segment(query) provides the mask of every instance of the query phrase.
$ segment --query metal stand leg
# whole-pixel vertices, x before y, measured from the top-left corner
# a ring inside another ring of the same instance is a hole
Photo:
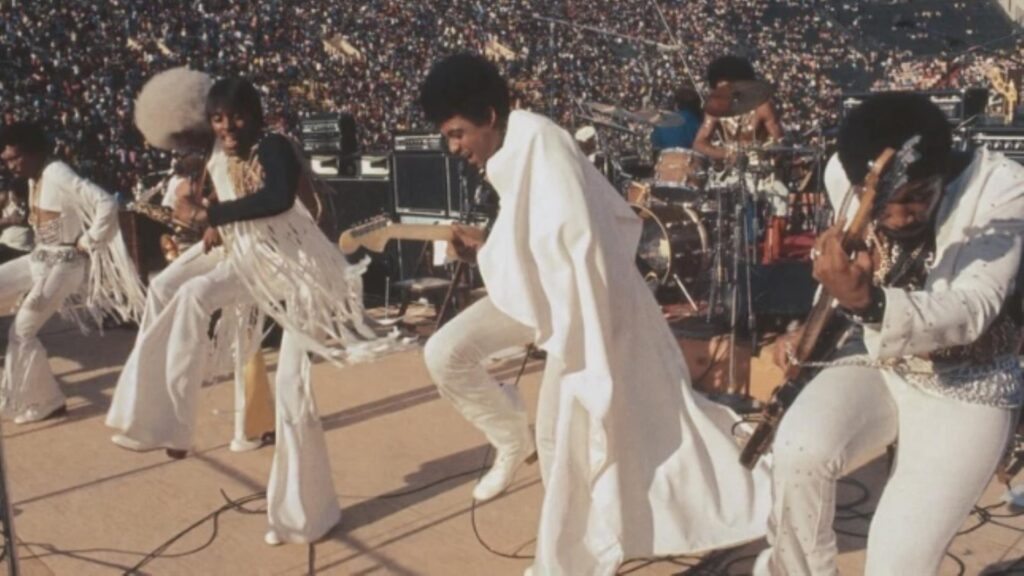
[[[7,466],[3,445],[2,430],[0,430],[0,523],[2,523],[4,551],[9,576],[16,576],[20,575],[20,569],[18,557],[17,542],[13,520],[12,504],[9,493],[7,478]]]
[[[720,186],[716,191],[716,198],[718,209],[716,214],[715,247],[711,275],[711,285],[709,291],[707,317],[707,322],[711,323],[716,315],[720,300],[720,292],[724,291],[725,277],[725,267],[724,226],[723,214],[726,209],[723,199],[723,191]]]
[[[672,277],[674,281],[679,288],[682,292],[684,296],[691,306],[695,312],[698,310],[698,306],[685,286],[677,274],[673,273]]]

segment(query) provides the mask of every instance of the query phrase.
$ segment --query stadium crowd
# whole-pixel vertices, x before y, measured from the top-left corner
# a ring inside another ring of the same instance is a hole
[[[261,88],[273,122],[292,132],[303,115],[322,110],[348,110],[355,115],[365,149],[387,150],[392,132],[425,127],[415,104],[416,87],[432,63],[444,54],[465,49],[495,54],[512,81],[518,105],[547,113],[569,128],[577,124],[578,101],[594,101],[632,108],[667,107],[674,89],[686,80],[688,69],[703,90],[702,70],[713,58],[730,52],[749,56],[762,76],[777,87],[777,100],[787,130],[799,133],[836,123],[836,96],[844,89],[866,89],[882,74],[892,74],[903,88],[911,77],[932,79],[936,60],[921,60],[863,39],[819,3],[805,0],[592,0],[586,3],[575,0],[370,0],[338,3],[325,0],[195,0],[187,5],[177,0],[13,0],[0,11],[0,122],[33,117],[49,124],[60,154],[113,191],[127,192],[142,175],[168,166],[165,156],[145,146],[132,124],[132,102],[143,82],[156,72],[181,63],[217,74],[240,73],[251,77]],[[566,23],[604,29],[632,39],[595,33]],[[953,77],[952,83],[974,81],[976,73]]]

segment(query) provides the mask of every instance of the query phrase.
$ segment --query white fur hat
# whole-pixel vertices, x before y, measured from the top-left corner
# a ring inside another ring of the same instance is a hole
[[[207,95],[214,82],[212,77],[202,72],[191,70],[186,67],[177,67],[156,74],[144,85],[135,103],[134,117],[136,125],[150,145],[166,150],[175,150],[177,142],[171,136],[186,131],[202,132],[210,130],[205,109]]]

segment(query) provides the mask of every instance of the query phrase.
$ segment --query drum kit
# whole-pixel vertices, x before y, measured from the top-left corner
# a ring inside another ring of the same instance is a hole
[[[748,326],[753,332],[753,316],[750,304],[750,266],[758,262],[757,245],[767,229],[770,215],[781,216],[778,201],[788,201],[789,191],[776,175],[783,158],[811,159],[803,164],[820,170],[822,152],[815,148],[775,143],[729,144],[734,161],[719,162],[691,149],[673,148],[659,150],[653,166],[639,161],[643,154],[616,157],[610,154],[598,154],[598,166],[628,201],[644,223],[636,262],[649,287],[662,298],[681,294],[696,311],[700,300],[706,302],[706,321],[735,326],[742,292],[746,294]],[[684,117],[674,113],[657,110],[629,110],[601,103],[583,102],[581,117],[599,127],[644,136],[653,128],[680,126]],[[703,111],[718,118],[731,118],[749,114],[770,98],[774,91],[771,85],[757,80],[728,83],[709,93]]]

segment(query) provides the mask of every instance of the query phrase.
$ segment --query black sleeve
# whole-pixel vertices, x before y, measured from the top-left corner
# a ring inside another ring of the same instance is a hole
[[[293,146],[281,135],[270,135],[261,140],[256,153],[264,172],[264,182],[262,187],[251,194],[238,199],[215,204],[208,208],[209,223],[214,227],[235,222],[269,217],[285,212],[294,204],[300,172],[300,167]]]

